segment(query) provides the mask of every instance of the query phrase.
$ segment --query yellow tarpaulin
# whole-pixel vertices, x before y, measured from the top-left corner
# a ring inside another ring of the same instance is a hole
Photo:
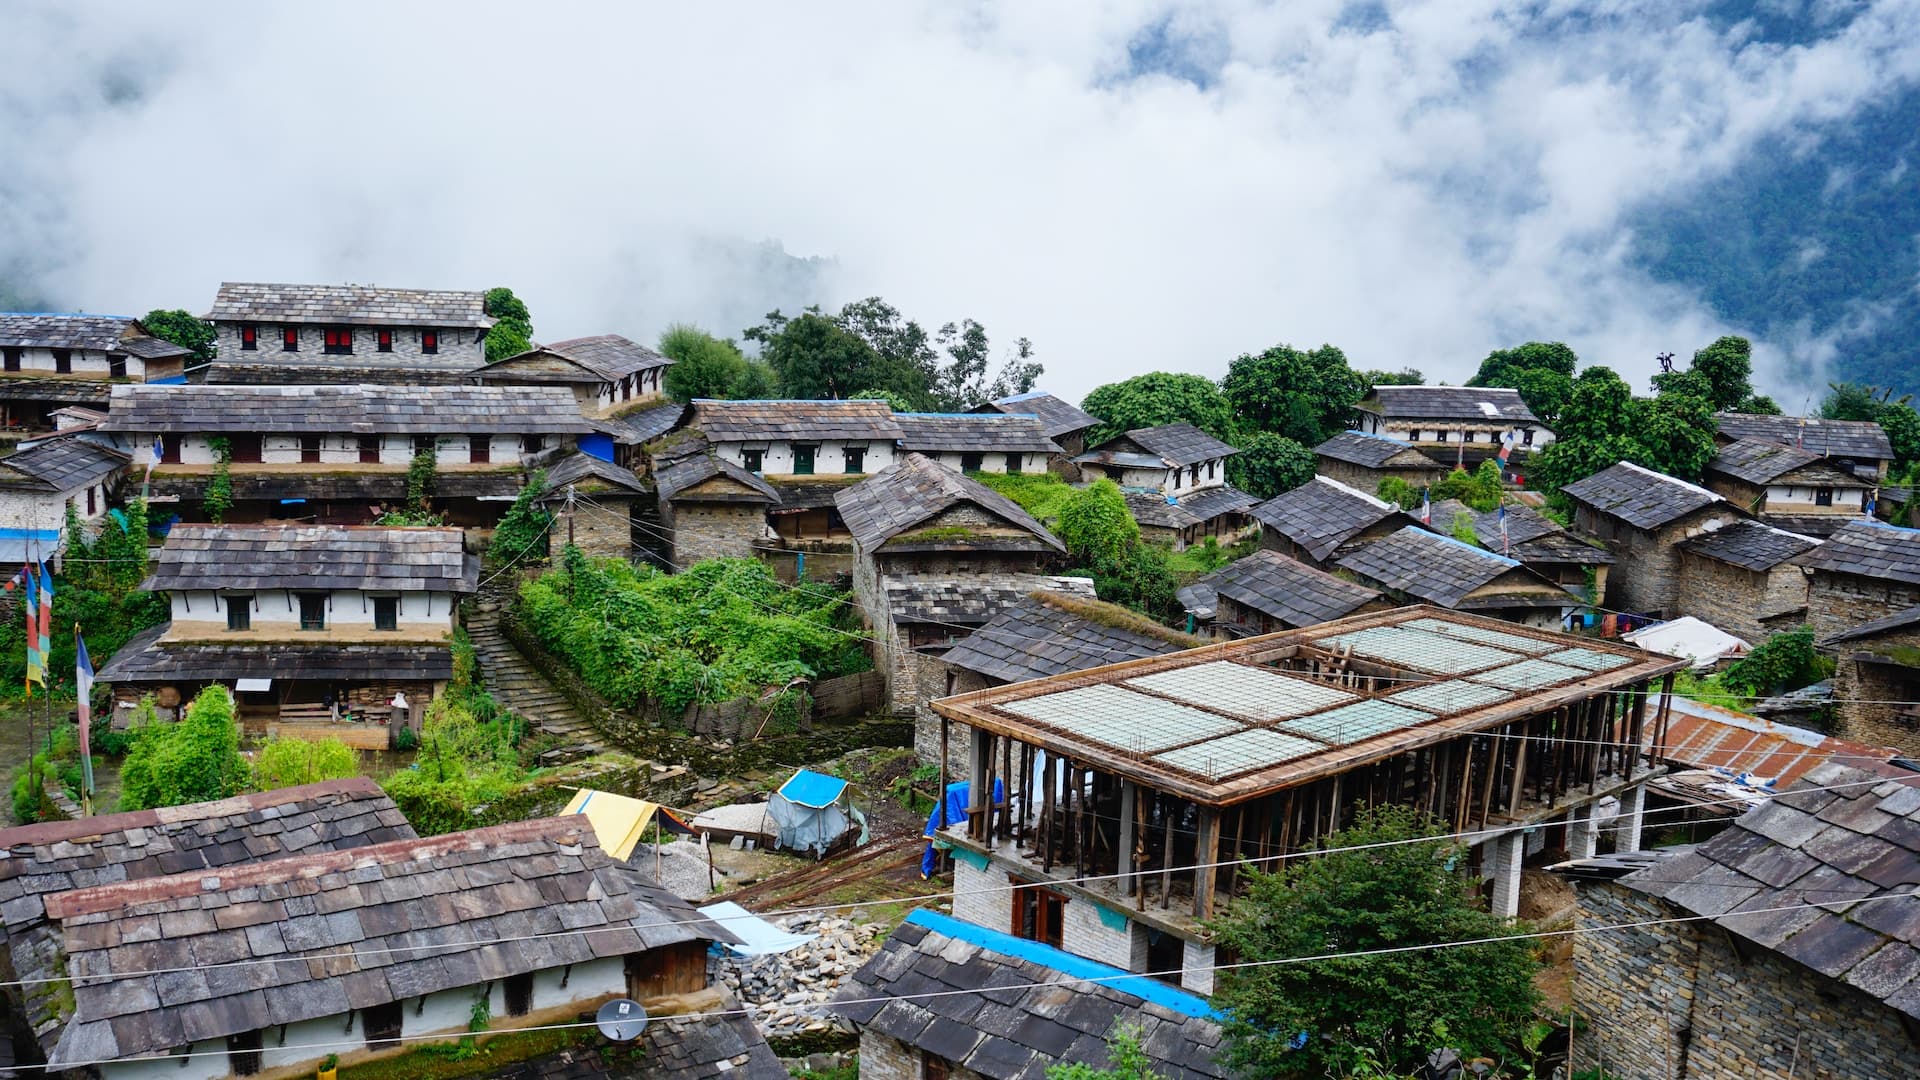
[[[587,815],[602,849],[614,858],[623,861],[628,858],[659,810],[658,804],[625,796],[581,788],[561,813]]]

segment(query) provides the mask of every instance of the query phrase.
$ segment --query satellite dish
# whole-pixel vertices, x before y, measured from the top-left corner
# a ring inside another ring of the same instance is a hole
[[[649,1019],[642,1005],[635,1001],[623,998],[606,1002],[597,1012],[596,1020],[599,1031],[609,1040],[617,1042],[629,1042],[639,1037],[648,1025]]]

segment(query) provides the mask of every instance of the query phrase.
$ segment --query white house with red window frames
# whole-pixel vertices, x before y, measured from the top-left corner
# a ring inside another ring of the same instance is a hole
[[[369,286],[297,285],[223,282],[206,317],[215,324],[218,356],[207,381],[219,383],[447,383],[464,381],[464,375],[484,362],[484,340],[494,320],[484,313],[484,292],[474,291],[404,289]]]

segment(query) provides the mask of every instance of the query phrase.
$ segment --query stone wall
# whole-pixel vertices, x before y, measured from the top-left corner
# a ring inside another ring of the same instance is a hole
[[[1321,456],[1317,458],[1316,473],[1370,495],[1375,494],[1381,482],[1388,477],[1398,477],[1415,489],[1434,484],[1445,478],[1447,470],[1445,466],[1430,468],[1397,468],[1375,469],[1353,463]]]
[[[1879,634],[1867,640],[1842,642],[1837,648],[1834,691],[1837,734],[1869,745],[1894,747],[1909,755],[1920,755],[1920,721],[1901,716],[1901,702],[1920,701],[1920,627],[1908,627]]]
[[[752,558],[756,556],[755,544],[765,536],[765,507],[757,503],[718,503],[665,501],[660,504],[660,515],[663,523],[673,536],[673,560],[676,566],[685,567],[712,558]]]
[[[919,761],[937,766],[939,762],[940,717],[925,703],[933,699],[987,688],[997,684],[974,672],[949,666],[933,657],[922,657],[919,666],[921,698],[915,709],[914,748]],[[950,782],[968,778],[967,750],[970,730],[966,724],[952,723],[948,741],[948,766]]]
[[[1641,530],[1581,505],[1576,514],[1576,527],[1605,541],[1618,558],[1608,576],[1604,604],[1612,608],[1639,613],[1665,615],[1674,613],[1680,587],[1680,553],[1674,545],[1688,538],[1699,535],[1734,519],[1731,510],[1716,505],[1682,517],[1656,530]]]
[[[1817,571],[1810,576],[1808,594],[1809,618],[1818,638],[1824,638],[1843,630],[1899,612],[1920,603],[1920,587],[1888,579],[1869,578],[1855,575]]]
[[[1698,617],[1757,646],[1772,633],[1759,619],[1806,606],[1806,576],[1798,567],[1784,562],[1768,571],[1754,571],[1682,551],[1679,557],[1679,571],[1673,605],[1675,614]]]
[[[588,556],[627,559],[634,554],[632,508],[633,500],[608,493],[595,493],[591,497],[595,505],[578,504],[573,511],[560,510],[556,517],[554,537],[568,538]]]
[[[376,326],[353,325],[353,353],[332,358],[347,366],[361,360],[387,364],[410,362],[420,365],[456,369],[462,366],[478,367],[485,363],[483,329],[457,328],[390,327],[392,348],[386,352],[379,351]],[[283,324],[262,322],[257,324],[257,349],[243,350],[240,329],[244,323],[223,321],[215,323],[218,357],[223,361],[270,364],[298,361],[319,361],[326,358],[324,325],[296,325],[298,351],[284,350]],[[438,332],[438,345],[435,354],[422,351],[422,330]]]
[[[1823,1078],[1911,1076],[1915,1045],[1893,1011],[1859,990],[1827,978],[1772,951],[1737,939],[1706,923],[1671,923],[1662,926],[1575,934],[1575,1002],[1583,1027],[1575,1040],[1576,1069],[1603,1068],[1612,1076],[1730,1080],[1766,1076]],[[1581,886],[1578,925],[1589,927],[1674,917],[1685,913],[1615,883]]]

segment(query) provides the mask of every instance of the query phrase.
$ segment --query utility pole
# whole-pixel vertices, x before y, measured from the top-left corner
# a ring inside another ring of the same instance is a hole
[[[567,532],[568,538],[567,542],[569,547],[574,546],[575,538],[574,520],[575,512],[575,484],[569,483],[566,488],[565,508],[567,516]]]

